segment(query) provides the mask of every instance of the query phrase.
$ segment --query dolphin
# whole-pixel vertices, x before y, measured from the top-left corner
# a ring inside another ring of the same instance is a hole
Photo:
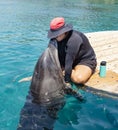
[[[81,101],[83,100],[82,96],[71,88],[67,88],[64,80],[62,71],[60,65],[58,57],[57,47],[57,43],[56,40],[51,40],[47,48],[39,58],[34,69],[34,71],[30,86],[30,88],[27,98],[26,96],[26,101],[24,106],[21,111],[20,115],[20,119],[19,124],[17,130],[51,130],[53,129],[53,125],[57,116],[58,111],[63,108],[63,107],[65,103],[65,94],[69,94],[74,96]]]

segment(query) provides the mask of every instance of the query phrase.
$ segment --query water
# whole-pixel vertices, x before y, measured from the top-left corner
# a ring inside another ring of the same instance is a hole
[[[19,113],[25,101],[25,98],[29,89],[30,82],[18,83],[21,78],[26,77],[31,75],[33,71],[35,63],[40,55],[48,45],[47,32],[49,28],[49,23],[52,18],[56,16],[61,16],[65,17],[66,21],[73,24],[75,29],[79,30],[83,32],[90,32],[108,30],[118,30],[118,17],[117,13],[118,7],[118,0],[75,0],[71,1],[67,0],[12,0],[3,1],[5,0],[0,0],[0,63],[0,120],[0,130],[15,130],[19,119]],[[81,92],[87,99],[87,103],[81,103],[77,102],[74,98],[68,98],[66,106],[59,113],[59,118],[56,122],[54,126],[54,130],[89,130],[87,129],[96,130],[114,130],[118,129],[118,100],[116,99],[101,97],[81,90]]]

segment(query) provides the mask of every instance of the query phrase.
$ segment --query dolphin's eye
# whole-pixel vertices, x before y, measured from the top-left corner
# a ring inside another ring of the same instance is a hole
[[[36,78],[40,79],[40,74],[39,73],[35,71],[34,75],[35,75]]]

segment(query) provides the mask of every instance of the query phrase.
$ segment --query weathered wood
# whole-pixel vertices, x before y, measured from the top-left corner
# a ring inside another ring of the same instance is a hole
[[[108,70],[106,76],[107,77],[101,78],[99,75],[99,71],[96,71],[94,75],[91,77],[87,83],[87,86],[93,87],[97,89],[107,91],[113,93],[118,93],[118,74],[112,71]]]
[[[85,85],[88,86],[89,86],[97,90],[101,90],[112,93],[118,94],[118,31],[102,31],[104,32],[99,32],[89,33],[85,34],[88,38],[91,44],[95,51],[97,59],[97,68],[95,74],[92,75],[92,76]],[[102,78],[99,76],[99,72],[100,64],[101,61],[107,61],[107,72],[106,77]]]

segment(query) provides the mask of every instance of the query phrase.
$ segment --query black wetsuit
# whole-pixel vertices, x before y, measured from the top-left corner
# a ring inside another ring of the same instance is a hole
[[[80,64],[89,66],[92,69],[93,73],[96,67],[96,56],[94,51],[89,42],[87,38],[83,33],[73,30],[74,31],[70,31],[66,37],[66,38],[59,42],[57,42],[58,46],[58,54],[60,63],[62,70],[64,67],[65,73],[65,80],[66,82],[70,82],[71,80],[71,74],[72,70],[76,65]]]

